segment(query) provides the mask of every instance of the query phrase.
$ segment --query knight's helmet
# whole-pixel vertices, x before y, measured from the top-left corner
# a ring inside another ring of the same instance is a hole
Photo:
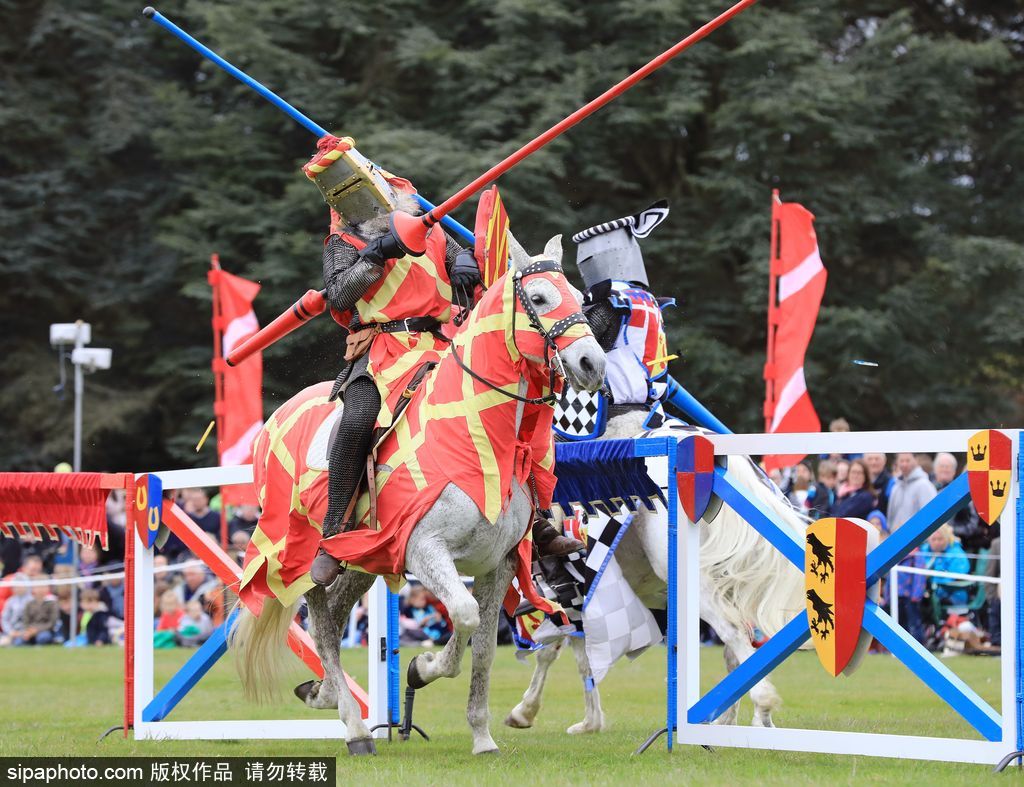
[[[359,153],[352,138],[327,135],[318,140],[317,152],[303,168],[303,172],[320,190],[327,204],[338,214],[345,225],[352,227],[374,218],[390,214],[397,206],[397,189],[408,183],[383,170]]]
[[[667,200],[659,200],[641,212],[588,228],[573,235],[572,240],[578,244],[577,264],[586,289],[606,280],[633,282],[650,287],[638,239],[646,238],[656,226],[667,217],[669,209]]]

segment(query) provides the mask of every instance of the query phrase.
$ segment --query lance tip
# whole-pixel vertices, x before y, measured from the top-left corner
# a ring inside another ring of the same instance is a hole
[[[142,12],[144,16],[151,18],[156,14],[156,10],[151,6],[146,6]]]

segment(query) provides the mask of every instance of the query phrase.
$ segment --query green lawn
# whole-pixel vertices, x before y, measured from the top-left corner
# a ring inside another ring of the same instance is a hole
[[[563,730],[582,716],[582,698],[573,660],[566,655],[554,666],[544,707],[534,730],[511,730],[500,723],[526,687],[532,666],[519,663],[509,647],[498,653],[492,685],[493,735],[504,753],[499,757],[473,758],[464,713],[469,667],[455,682],[440,682],[418,693],[417,720],[432,735],[432,742],[381,743],[378,758],[338,758],[339,781],[396,785],[455,783],[520,784],[533,778],[543,783],[594,784],[703,782],[716,784],[763,783],[933,783],[968,783],[987,777],[987,767],[742,750],[679,748],[670,756],[661,743],[639,758],[631,752],[664,718],[664,649],[658,648],[635,662],[618,664],[600,687],[610,730],[598,736],[568,737]],[[25,649],[0,650],[2,694],[0,755],[286,755],[343,754],[344,744],[335,741],[137,742],[113,736],[97,744],[98,734],[121,719],[122,653],[112,649]],[[972,730],[892,657],[871,655],[853,677],[834,680],[826,675],[811,652],[792,656],[773,676],[786,704],[775,718],[780,725],[975,738]],[[281,718],[320,715],[289,699],[274,707],[251,707],[239,700],[230,657],[223,659],[170,717],[180,719]],[[998,710],[998,660],[961,656],[946,662]],[[702,649],[703,672],[707,683],[723,672],[720,649]],[[157,653],[158,674],[165,680],[188,655],[184,651]],[[365,651],[343,653],[354,676],[365,676]],[[750,721],[750,702],[744,701],[740,719]]]

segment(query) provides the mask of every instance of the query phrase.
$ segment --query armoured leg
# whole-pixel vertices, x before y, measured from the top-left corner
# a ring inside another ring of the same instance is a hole
[[[381,408],[381,399],[375,383],[369,377],[360,377],[351,382],[344,392],[344,408],[339,429],[332,445],[329,466],[328,508],[322,532],[325,538],[338,534],[343,524],[341,520],[362,475],[370,448],[371,433]]]
[[[344,393],[344,408],[340,424],[331,448],[329,463],[328,496],[328,507],[323,526],[323,538],[337,535],[347,524],[341,521],[362,476],[370,446],[371,436],[381,405],[380,395],[374,382],[369,377],[359,377],[350,383]],[[337,577],[339,570],[338,562],[321,550],[312,566],[311,577],[318,585],[329,585]]]

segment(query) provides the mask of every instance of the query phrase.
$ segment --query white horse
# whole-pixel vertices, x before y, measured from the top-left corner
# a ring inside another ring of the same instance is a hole
[[[467,713],[475,754],[498,751],[489,729],[488,697],[499,610],[516,568],[518,546],[530,528],[534,504],[531,475],[523,477],[523,468],[536,467],[553,458],[550,388],[552,367],[577,387],[595,391],[604,379],[605,356],[580,313],[581,296],[562,274],[560,237],[554,237],[540,256],[531,258],[512,240],[513,269],[487,291],[432,373],[413,396],[403,421],[377,450],[378,514],[385,530],[387,513],[418,501],[425,507],[407,526],[405,548],[396,558],[395,574],[408,569],[447,607],[455,632],[442,651],[421,654],[409,664],[409,683],[417,689],[439,678],[459,675],[463,653],[472,636],[472,673]],[[325,669],[325,680],[300,685],[295,691],[311,708],[338,708],[350,754],[375,754],[373,739],[342,676],[339,651],[340,632],[349,611],[375,580],[373,575],[349,569],[327,591],[302,578],[313,637]],[[244,686],[251,697],[276,681],[275,659],[299,600],[294,593],[295,604],[283,605],[273,596],[266,597],[259,617],[243,612],[230,640]],[[440,475],[437,485],[410,496],[392,482],[402,469],[419,483],[440,471],[417,448],[401,453],[418,439],[427,452],[437,451],[441,441],[432,429],[442,429],[446,419],[460,424],[445,433],[446,448],[480,460],[475,476],[459,475],[464,488]],[[267,464],[279,448],[266,445],[275,438],[261,435],[256,444],[257,488],[276,496],[291,518],[306,510],[298,476],[279,478],[277,493]],[[376,534],[357,530],[334,537],[340,548]],[[510,436],[505,444],[489,443],[480,436],[496,432]],[[320,527],[313,510],[296,527]],[[459,574],[475,577],[473,593],[464,586]],[[506,477],[508,490],[496,486]]]
[[[757,626],[764,634],[773,635],[805,606],[803,575],[751,526],[724,504],[711,523],[701,525],[700,562],[700,618],[714,629],[723,642],[726,667],[730,672],[753,653],[750,626]],[[660,504],[654,513],[641,506],[615,552],[624,577],[642,602],[651,609],[666,608],[668,568],[668,542],[667,511]],[[566,637],[536,651],[536,668],[521,702],[508,714],[504,724],[517,728],[531,727],[540,709],[542,694],[549,668],[570,641],[582,681],[591,676],[584,643],[581,637]],[[747,457],[728,457],[728,472],[743,488],[770,509],[802,538],[807,522],[778,492],[769,488]],[[751,689],[750,696],[754,704],[753,726],[774,727],[771,714],[782,702],[774,686],[766,676]],[[606,726],[597,686],[584,692],[585,718],[566,729],[569,734],[599,732]],[[640,411],[610,418],[604,439],[637,437],[644,433],[642,425],[646,413]],[[738,702],[715,721],[721,724],[735,724],[738,713]],[[648,434],[652,436],[680,434],[667,426]],[[688,522],[680,509],[680,529]],[[696,647],[697,643],[679,643],[679,647]]]

